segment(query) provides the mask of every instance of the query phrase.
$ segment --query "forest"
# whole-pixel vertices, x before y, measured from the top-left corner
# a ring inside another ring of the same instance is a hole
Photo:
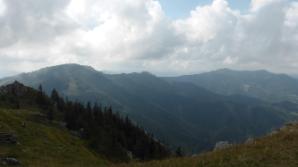
[[[100,105],[91,103],[83,104],[79,102],[74,102],[60,96],[58,92],[54,89],[49,97],[47,96],[40,85],[38,90],[27,87],[18,82],[13,82],[15,83],[0,88],[0,107],[19,109],[22,108],[38,108],[44,116],[45,120],[53,124],[58,124],[68,129],[70,133],[86,141],[88,147],[96,152],[100,155],[104,155],[108,159],[115,162],[124,162],[132,159],[143,160],[162,159],[171,155],[170,150],[166,146],[156,139],[152,134],[148,134],[145,130],[134,123],[127,117],[122,116],[118,113],[114,113],[112,107],[104,107]]]

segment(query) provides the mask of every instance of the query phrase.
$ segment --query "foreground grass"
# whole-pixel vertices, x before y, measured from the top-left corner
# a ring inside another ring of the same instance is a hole
[[[298,125],[289,125],[277,132],[264,137],[245,144],[233,146],[227,149],[212,152],[200,155],[195,157],[181,158],[177,158],[160,161],[155,161],[144,163],[134,163],[118,165],[116,166],[125,167],[298,167]]]
[[[0,157],[14,157],[21,161],[22,166],[39,167],[60,167],[64,166],[79,167],[85,167],[106,166],[107,163],[100,158],[95,153],[90,151],[82,140],[69,134],[66,129],[59,127],[53,123],[46,123],[43,121],[39,121],[35,117],[39,115],[37,111],[31,110],[20,110],[0,109],[0,132],[9,132],[17,135],[18,144],[14,145],[0,144]],[[24,127],[21,125],[25,122],[26,126]]]

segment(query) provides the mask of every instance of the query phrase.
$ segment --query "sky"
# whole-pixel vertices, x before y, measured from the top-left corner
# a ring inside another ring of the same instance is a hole
[[[185,18],[190,15],[189,14],[190,11],[195,9],[198,6],[207,5],[212,3],[212,0],[161,0],[159,1],[164,11],[167,15],[169,17],[173,19]],[[242,12],[245,12],[249,9],[251,0],[229,0],[227,1],[232,9],[238,10]]]
[[[91,66],[100,71],[121,72],[133,72],[148,71],[158,75],[173,75],[192,74],[224,68],[228,68],[240,70],[251,70],[266,69],[273,72],[297,74],[298,64],[298,1],[294,0],[185,0],[67,0],[0,0],[0,77],[36,70],[43,67],[68,63],[76,63]]]

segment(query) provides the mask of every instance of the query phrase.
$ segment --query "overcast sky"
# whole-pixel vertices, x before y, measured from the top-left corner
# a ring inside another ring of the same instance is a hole
[[[98,70],[118,72],[147,71],[160,75],[175,75],[197,73],[222,68],[243,69],[248,70],[265,69],[276,72],[291,73],[298,73],[298,1],[282,0],[200,0],[87,0],[0,0],[0,77],[16,74],[22,72],[27,72],[47,66],[68,63],[77,63],[92,66]]]

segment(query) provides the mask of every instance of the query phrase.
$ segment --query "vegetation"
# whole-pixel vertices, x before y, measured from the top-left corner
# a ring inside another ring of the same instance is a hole
[[[79,132],[80,136],[88,141],[90,148],[91,148],[100,153],[106,155],[106,157],[118,160],[125,161],[129,160],[129,158],[136,158],[142,160],[162,159],[170,155],[170,151],[163,145],[152,136],[154,135],[149,135],[142,129],[134,125],[126,116],[125,120],[118,115],[113,113],[111,107],[100,108],[97,104],[92,107],[89,102],[86,107],[78,102],[73,103],[68,101],[63,107],[65,114],[64,119],[66,123],[67,128]],[[63,102],[60,98],[56,103]]]
[[[17,144],[0,144],[0,158],[9,157],[13,157],[19,160],[23,166],[38,167],[42,166],[45,167],[62,167],[66,166],[77,167],[84,166],[88,167],[101,166],[107,166],[108,163],[100,156],[86,147],[86,143],[80,139],[72,135],[65,129],[60,127],[56,124],[51,124],[43,120],[43,116],[41,115],[39,110],[31,109],[8,109],[0,108],[0,132],[4,132],[14,134],[17,136]]]
[[[8,152],[2,152],[0,156],[7,156],[16,151],[13,150],[21,150],[19,147],[23,148],[23,141],[28,149],[32,151],[32,158],[27,158],[27,151],[22,154],[17,152],[13,155],[18,157],[26,163],[29,164],[34,157],[38,162],[46,159],[57,158],[58,154],[54,152],[65,149],[69,151],[64,154],[62,150],[61,158],[66,161],[58,164],[65,164],[73,159],[81,160],[81,156],[77,153],[83,150],[89,154],[90,161],[91,166],[97,164],[102,164],[96,155],[101,155],[106,159],[113,161],[127,161],[131,159],[148,160],[166,158],[170,153],[166,147],[150,135],[144,132],[144,130],[138,127],[127,118],[123,118],[113,112],[111,107],[101,107],[96,104],[93,107],[89,102],[86,106],[78,102],[72,102],[61,98],[56,90],[52,91],[51,97],[47,97],[40,85],[38,91],[16,82],[0,88],[0,113],[3,119],[1,119],[2,127],[7,127],[7,130],[12,131],[22,139],[28,141],[28,145],[22,140],[20,146],[11,146],[7,148]],[[71,140],[76,140],[81,143],[80,148],[72,147],[68,148],[70,144],[77,144]],[[22,122],[26,123],[26,128],[21,128]],[[14,120],[10,120],[8,116],[11,116]],[[77,165],[82,163],[74,161]],[[37,154],[39,149],[42,154]],[[31,136],[27,136],[30,130]],[[47,145],[50,141],[52,145]],[[70,157],[63,158],[65,155]],[[73,155],[67,155],[72,152]],[[58,143],[62,140],[62,144]],[[43,157],[35,157],[39,155]]]
[[[288,124],[287,126],[279,130],[280,131],[273,132],[267,136],[259,139],[247,141],[245,144],[235,145],[228,148],[199,155],[193,157],[177,158],[160,161],[154,161],[146,163],[134,163],[119,165],[116,166],[121,167],[187,167],[253,167],[298,167],[298,125]]]

